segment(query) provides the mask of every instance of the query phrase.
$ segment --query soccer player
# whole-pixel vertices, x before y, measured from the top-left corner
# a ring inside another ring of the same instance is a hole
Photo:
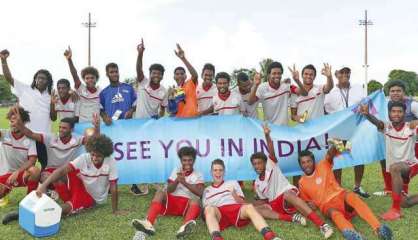
[[[298,190],[295,186],[291,185],[287,179],[282,173],[280,169],[277,165],[277,159],[275,155],[274,146],[273,142],[270,136],[270,129],[266,123],[263,126],[266,141],[268,146],[269,154],[268,158],[263,152],[254,153],[251,157],[251,162],[258,176],[255,181],[255,189],[257,196],[257,201],[254,203],[258,211],[266,218],[273,219],[277,219],[290,222],[296,222],[302,225],[306,225],[306,221],[305,217],[312,221],[320,230],[326,240],[332,236],[333,232],[332,228],[321,219],[303,200],[298,197]],[[296,212],[296,211],[302,212],[303,216]]]
[[[48,70],[42,69],[37,71],[30,86],[27,85],[13,78],[8,65],[7,60],[9,56],[9,50],[2,50],[0,53],[0,57],[2,65],[3,74],[6,80],[12,87],[13,93],[18,97],[19,105],[29,112],[31,121],[26,124],[32,131],[41,132],[51,132],[51,113],[50,109],[51,97],[51,93],[53,86],[53,81],[52,76]],[[38,161],[40,162],[42,170],[47,165],[47,155],[45,145],[36,142]]]
[[[35,142],[27,137],[16,127],[17,121],[16,122],[17,117],[14,111],[15,107],[10,109],[7,115],[7,119],[9,120],[10,130],[0,130],[0,196],[2,198],[9,194],[12,189],[16,187],[27,187],[27,193],[29,193],[37,188],[40,175],[40,169],[35,166],[36,158],[37,160],[36,146]],[[21,118],[24,123],[28,123],[30,120],[29,112],[20,107],[16,109],[22,117]]]
[[[17,122],[16,127],[27,137],[41,143],[45,144],[47,151],[48,159],[48,163],[45,169],[42,170],[41,175],[40,182],[44,182],[55,170],[64,165],[66,165],[72,160],[76,158],[80,148],[86,143],[86,138],[72,134],[74,127],[74,119],[70,118],[64,118],[60,120],[59,129],[59,135],[53,135],[49,133],[35,133],[23,125],[25,124],[21,119],[17,111],[16,116]],[[56,200],[55,193],[56,192],[61,199],[65,202],[69,199],[66,179],[64,178],[53,183],[53,188],[55,192],[51,191],[47,193]],[[96,113],[92,121],[95,130],[94,135],[100,134],[100,118]]]
[[[237,181],[232,180],[224,181],[225,166],[223,160],[217,159],[211,163],[211,174],[213,179],[213,183],[204,189],[202,200],[202,204],[204,208],[204,217],[210,234],[213,240],[223,240],[220,232],[231,226],[240,227],[247,225],[251,221],[257,231],[259,231],[265,240],[280,240],[272,230],[268,226],[266,222],[253,205],[245,202],[243,193]]]
[[[351,240],[364,239],[354,228],[351,222],[351,218],[354,217],[354,212],[357,214],[370,225],[377,236],[381,239],[387,240],[392,239],[392,231],[385,225],[381,224],[366,203],[362,201],[358,195],[342,188],[337,182],[333,173],[333,159],[338,153],[336,147],[332,145],[326,154],[325,158],[318,163],[315,163],[314,155],[308,150],[301,151],[297,160],[304,173],[299,182],[299,187],[302,199],[306,201],[314,208],[318,208],[322,213],[331,218],[346,240]]]
[[[251,104],[249,104],[249,98],[251,94],[251,89],[254,88],[254,84],[252,80],[250,80],[248,75],[243,72],[241,72],[237,74],[237,85],[238,87],[233,89],[232,91],[241,96],[242,105],[244,110],[242,115],[257,119],[258,115],[257,112],[257,108],[259,101],[257,101]]]
[[[201,115],[215,114],[220,115],[228,115],[241,114],[244,110],[244,106],[243,106],[240,94],[234,91],[230,91],[229,86],[230,88],[230,83],[231,79],[229,74],[225,72],[220,72],[216,74],[215,80],[218,92],[218,94],[213,97],[212,104],[209,108],[198,114]]]
[[[64,52],[64,56],[66,57],[70,70],[75,86],[76,93],[80,96],[79,117],[79,122],[88,122],[92,121],[92,117],[95,113],[100,114],[100,99],[99,95],[101,91],[100,87],[96,85],[99,79],[99,74],[97,69],[93,67],[89,66],[84,68],[81,72],[81,76],[84,82],[84,83],[81,82],[79,76],[72,60],[72,51],[70,47]]]
[[[397,101],[402,102],[406,105],[405,116],[405,122],[409,122],[418,119],[418,102],[414,101],[413,98],[405,96],[405,92],[406,88],[404,83],[399,80],[391,80],[388,85],[389,97],[389,101]],[[390,195],[392,190],[391,176],[389,172],[386,171],[386,161],[381,159],[380,163],[385,186],[383,191],[373,193],[374,195],[379,196],[383,196]],[[418,159],[418,141],[415,146],[415,155]],[[408,186],[406,183],[403,188],[403,192],[406,193],[408,192]]]
[[[414,154],[416,137],[418,134],[418,121],[405,122],[405,113],[406,107],[403,102],[398,102],[390,101],[388,105],[389,117],[390,122],[384,122],[379,120],[374,116],[370,114],[367,105],[361,106],[361,113],[383,133],[385,138],[386,152],[386,171],[389,171],[391,175],[392,185],[392,205],[390,209],[380,217],[389,221],[401,219],[401,207],[409,207],[418,204],[418,195],[407,197],[402,196],[402,192],[403,184],[408,184],[411,178],[418,174],[418,161]]]
[[[51,99],[51,117],[53,121],[56,121],[58,116],[59,119],[70,118],[75,122],[79,121],[80,106],[80,102],[74,98],[71,92],[70,82],[66,79],[61,79],[57,81],[57,89],[58,95],[55,95],[55,91],[53,91]]]
[[[164,116],[166,107],[168,103],[167,96],[167,89],[160,84],[164,74],[164,67],[159,64],[152,64],[149,69],[149,75],[150,79],[145,77],[143,71],[143,54],[145,50],[145,46],[142,38],[140,43],[137,47],[138,54],[136,66],[137,78],[138,83],[137,96],[137,105],[136,109],[135,118],[158,118]]]
[[[338,81],[337,85],[325,96],[324,108],[325,106],[325,112],[329,114],[343,110],[351,106],[360,102],[365,97],[365,92],[362,86],[360,85],[351,84],[350,81],[351,69],[347,67],[343,67],[334,73]],[[362,197],[367,198],[371,196],[368,193],[362,189],[361,184],[364,172],[364,165],[358,165],[354,167],[354,187],[353,192],[354,192]],[[339,170],[334,170],[334,174],[338,183],[341,184],[342,169],[337,169]]]
[[[180,238],[188,235],[196,224],[195,220],[196,220],[200,213],[200,198],[202,195],[204,187],[204,182],[203,175],[193,168],[196,158],[196,150],[191,147],[182,147],[178,152],[178,156],[180,159],[181,166],[174,168],[168,180],[167,187],[163,190],[157,191],[152,201],[148,211],[147,218],[144,220],[133,219],[132,224],[137,230],[151,235],[155,235],[155,230],[154,225],[158,215],[173,216],[184,216],[183,224],[177,232],[176,237]]]
[[[197,98],[198,102],[198,112],[201,112],[207,109],[212,105],[212,101],[213,97],[217,94],[217,89],[215,84],[213,84],[213,80],[215,76],[215,66],[209,63],[206,63],[203,67],[201,76],[203,81],[202,82],[198,84],[196,91]]]
[[[110,125],[113,119],[115,121],[121,119],[131,119],[135,110],[136,98],[136,94],[132,86],[128,84],[119,81],[119,71],[117,63],[110,63],[106,65],[106,74],[109,79],[110,83],[107,87],[102,90],[99,95],[100,99],[100,106],[101,104],[100,114],[104,121],[106,125]]]
[[[172,103],[172,109],[169,109],[171,114],[175,114],[176,117],[186,118],[190,117],[194,117],[198,115],[198,109],[196,92],[196,88],[198,84],[198,75],[195,69],[190,63],[185,56],[184,50],[177,43],[177,50],[174,51],[177,57],[184,63],[191,75],[191,79],[187,80],[187,76],[184,67],[179,67],[175,68],[174,73],[174,79],[177,83],[177,87],[169,89],[169,98]]]
[[[251,105],[256,104],[257,101],[261,101],[264,114],[264,119],[274,124],[281,125],[288,125],[289,120],[288,111],[291,95],[300,93],[296,92],[296,88],[291,86],[291,84],[286,81],[282,82],[283,67],[280,62],[273,62],[268,66],[267,73],[268,82],[261,83],[261,74],[255,74],[254,79],[254,86],[251,91],[250,95],[248,99],[248,104]],[[294,78],[295,82],[300,86],[299,89],[303,90],[302,85],[299,80],[299,78]],[[301,94],[305,94],[302,91]]]
[[[82,210],[92,208],[97,205],[105,204],[109,191],[111,194],[112,213],[116,215],[124,214],[125,211],[118,210],[118,194],[117,185],[118,175],[116,166],[116,162],[112,156],[113,150],[113,144],[111,139],[104,135],[97,135],[89,138],[86,147],[87,152],[79,156],[67,164],[60,167],[49,176],[36,190],[37,195],[40,197],[45,193],[50,185],[64,177],[68,177],[68,188],[67,188],[69,199],[62,204],[62,216],[66,216],[80,212]],[[17,212],[11,212],[4,217],[3,222],[9,222],[15,220],[19,217]]]
[[[331,91],[333,87],[333,82],[331,66],[324,62],[324,67],[321,72],[327,79],[326,85],[319,85],[313,84],[316,76],[316,70],[314,66],[310,64],[304,67],[302,70],[303,88],[308,93],[306,96],[300,95],[292,100],[291,107],[292,120],[302,123],[307,120],[314,119],[320,117],[324,115],[324,105],[325,95]],[[292,74],[294,76],[298,75],[298,74],[294,67]]]

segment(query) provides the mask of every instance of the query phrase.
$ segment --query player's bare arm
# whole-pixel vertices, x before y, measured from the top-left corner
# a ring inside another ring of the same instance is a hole
[[[43,142],[43,138],[42,134],[32,132],[31,130],[26,127],[21,119],[21,117],[19,112],[18,107],[13,107],[11,110],[16,118],[11,121],[12,126],[16,127],[20,131],[27,137],[28,137],[38,142]]]
[[[294,63],[292,68],[288,67],[288,68],[292,75],[292,79],[294,80],[298,87],[297,92],[298,95],[307,96],[308,94],[308,93],[304,87],[303,88],[303,84],[300,80],[300,76],[299,72],[296,68],[295,64]]]
[[[141,37],[141,43],[137,45],[137,49],[138,53],[136,65],[137,81],[140,82],[144,79],[143,66],[143,54],[145,50],[145,47],[143,39]]]
[[[77,89],[80,87],[81,83],[80,79],[74,64],[72,60],[72,51],[69,45],[68,48],[64,51],[64,55],[67,60],[73,80],[75,85],[75,89]]]
[[[266,141],[268,146],[269,156],[269,158],[273,161],[277,163],[277,159],[275,154],[274,145],[270,135],[271,130],[266,121],[263,125],[263,129],[265,136]]]
[[[73,171],[73,168],[68,164],[67,164],[60,167],[51,174],[43,183],[39,185],[36,191],[37,196],[40,197],[41,197],[44,192],[45,194],[47,190],[50,185],[63,177],[69,175],[67,174]]]
[[[261,83],[261,74],[257,72],[256,72],[253,79],[254,83],[253,87],[252,87],[248,101],[248,104],[251,105],[255,103],[258,99],[256,95],[257,90],[259,86]]]
[[[331,66],[327,63],[324,63],[324,68],[321,70],[321,74],[325,76],[327,79],[327,81],[323,89],[324,93],[326,94],[330,92],[334,86]]]
[[[6,49],[5,49],[0,52],[0,59],[1,61],[3,74],[7,82],[12,86],[14,86],[14,80],[11,73],[8,65],[7,58],[8,58],[10,54],[8,50]]]
[[[382,131],[384,128],[384,123],[385,122],[381,121],[374,116],[369,113],[369,110],[368,105],[361,105],[360,108],[360,113],[364,116],[373,124],[377,127],[379,131]]]
[[[190,73],[191,75],[191,79],[194,83],[196,86],[198,82],[198,74],[194,67],[191,64],[187,59],[184,51],[179,44],[176,44],[177,50],[174,51],[176,56],[179,57],[182,62],[183,62]]]

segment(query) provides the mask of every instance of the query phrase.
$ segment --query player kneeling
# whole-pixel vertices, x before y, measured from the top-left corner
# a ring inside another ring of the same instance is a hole
[[[224,240],[219,232],[230,226],[241,227],[246,225],[251,221],[255,227],[263,236],[265,240],[280,240],[268,226],[264,218],[260,215],[252,204],[245,203],[244,199],[244,195],[237,181],[232,180],[224,182],[224,178],[225,166],[223,160],[217,159],[212,162],[211,171],[213,181],[212,185],[205,188],[202,199],[202,201],[204,208],[204,215],[209,232],[213,240]]]
[[[200,197],[202,196],[204,185],[203,175],[199,172],[195,171],[193,167],[196,159],[196,150],[191,147],[183,147],[177,152],[182,166],[173,170],[168,180],[167,188],[162,191],[157,191],[153,199],[149,208],[147,218],[144,220],[133,219],[132,224],[137,230],[153,236],[155,233],[154,224],[159,214],[174,216],[184,216],[183,224],[178,231],[176,237],[180,238],[185,236],[192,232],[192,228],[196,225],[195,219],[196,220],[200,213]]]
[[[308,150],[302,151],[299,155],[298,161],[305,175],[300,178],[299,187],[302,199],[309,202],[314,207],[318,207],[322,213],[331,218],[343,235],[345,239],[352,240],[359,240],[364,239],[354,228],[350,221],[355,212],[357,214],[371,226],[380,239],[388,240],[393,238],[392,232],[390,228],[380,223],[366,203],[361,200],[357,194],[348,191],[342,188],[337,182],[333,173],[333,158],[339,153],[335,146],[331,146],[326,155],[324,160],[322,160],[316,165],[314,155]]]
[[[22,108],[15,107],[10,109],[7,115],[7,119],[9,120],[10,130],[0,130],[0,199],[6,196],[14,188],[27,186],[27,191],[28,193],[37,188],[40,175],[40,170],[35,165],[37,157],[36,145],[34,141],[26,137],[17,126],[18,113],[20,114],[22,122],[25,124],[30,121],[29,113]],[[4,219],[3,224],[7,224],[7,219]]]
[[[118,207],[117,175],[116,162],[111,156],[113,152],[113,144],[110,138],[103,135],[98,135],[90,138],[86,144],[86,149],[88,153],[84,153],[69,163],[55,170],[36,190],[38,196],[42,196],[47,190],[49,186],[63,177],[68,176],[68,192],[69,200],[62,204],[62,215],[65,216],[72,214],[84,209],[92,208],[97,204],[101,204],[106,202],[109,188],[112,196],[112,209],[114,214],[119,214]],[[10,220],[18,220],[18,213],[15,212],[6,216]]]
[[[251,157],[251,162],[258,175],[257,179],[255,181],[255,189],[257,196],[257,201],[254,203],[259,213],[264,217],[270,219],[277,219],[290,222],[296,222],[302,225],[306,225],[306,221],[305,217],[312,221],[320,230],[326,240],[333,235],[333,229],[320,218],[298,195],[298,190],[295,186],[291,185],[287,179],[282,173],[280,169],[277,165],[277,161],[272,140],[270,136],[270,129],[266,123],[263,127],[268,148],[269,154],[269,159],[263,152],[254,153]]]

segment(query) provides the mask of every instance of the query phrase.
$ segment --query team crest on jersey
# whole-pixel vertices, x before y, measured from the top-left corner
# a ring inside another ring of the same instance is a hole
[[[321,177],[317,177],[315,180],[315,182],[318,186],[319,185],[322,183],[322,178]]]

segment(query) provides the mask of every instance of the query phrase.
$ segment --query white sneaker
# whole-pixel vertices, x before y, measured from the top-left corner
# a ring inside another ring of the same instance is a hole
[[[132,240],[145,240],[147,235],[143,232],[139,231],[136,231],[135,235],[133,236]]]
[[[320,227],[320,231],[322,235],[323,235],[325,239],[327,239],[331,237],[333,233],[333,230],[330,225],[326,224],[324,224]]]
[[[278,237],[275,237],[271,240],[282,240]]]
[[[292,222],[298,223],[303,226],[306,226],[307,222],[306,223],[306,219],[302,214],[298,213],[295,213],[292,217]]]
[[[147,220],[132,219],[132,226],[138,231],[140,231],[145,233],[149,235],[153,235],[155,234],[155,230],[152,224]]]
[[[60,200],[59,199],[59,194],[54,190],[48,189],[46,193],[46,195],[50,197],[52,199],[56,201]]]
[[[196,222],[194,220],[190,220],[180,227],[178,231],[177,230],[176,238],[182,238],[191,233],[192,233],[193,228],[196,226]]]
[[[385,191],[381,191],[375,192],[373,194],[374,196],[383,197],[390,195],[390,192],[383,190]]]

